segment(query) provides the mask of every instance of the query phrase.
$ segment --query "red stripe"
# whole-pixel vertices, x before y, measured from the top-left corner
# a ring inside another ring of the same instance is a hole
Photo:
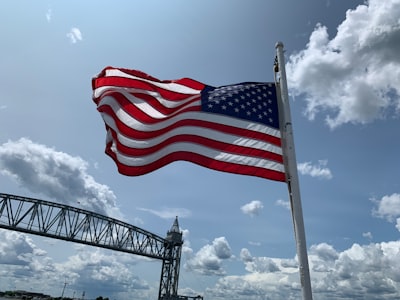
[[[154,91],[164,99],[172,101],[184,101],[189,97],[198,94],[199,98],[205,86],[204,84],[189,78],[184,78],[176,80],[160,80],[140,71],[107,67],[99,74],[97,78],[93,78],[92,83],[93,90],[100,87],[110,86],[98,97],[93,97],[94,102],[99,105],[100,100],[105,96],[113,97],[120,106],[117,110],[123,109],[131,118],[144,125],[149,125],[178,118],[174,123],[164,128],[149,132],[140,131],[129,127],[123,123],[109,105],[105,104],[98,107],[99,112],[107,115],[114,120],[118,132],[129,139],[145,141],[148,139],[155,138],[181,126],[193,126],[218,131],[240,137],[266,142],[281,147],[281,139],[267,134],[223,124],[215,123],[209,121],[188,119],[184,112],[198,112],[200,118],[203,113],[200,106],[187,107],[191,101],[174,108],[168,108],[164,106],[156,99],[146,93],[146,91]],[[174,152],[144,166],[136,167],[127,166],[119,162],[116,155],[113,151],[112,145],[116,146],[118,152],[131,157],[136,157],[156,153],[167,146],[179,142],[194,143],[208,147],[217,151],[241,155],[255,159],[265,159],[282,164],[283,156],[263,150],[231,144],[191,134],[176,135],[154,146],[144,149],[133,149],[123,145],[118,141],[116,132],[106,124],[107,129],[111,130],[113,141],[106,144],[106,153],[113,158],[118,167],[119,172],[125,175],[134,176],[145,174],[151,172],[177,160],[185,160],[211,169],[238,174],[249,175],[280,181],[285,181],[285,173],[259,167],[219,161],[200,154],[182,150]],[[158,119],[149,115],[134,105],[122,95],[118,93],[118,89],[138,89],[144,92],[129,92],[142,100],[166,117]],[[182,93],[173,90],[171,86],[161,87],[156,86],[157,83],[169,84],[173,83],[197,90],[192,93]],[[106,75],[107,70],[118,70],[132,76],[138,77],[138,79],[133,79],[116,76],[110,76]],[[199,101],[197,97],[194,101]]]
[[[194,89],[202,90],[203,89],[205,85],[202,83],[198,81],[188,78],[184,78],[173,80],[160,80],[145,73],[137,70],[134,70],[122,68],[106,67],[100,74],[98,77],[104,77],[106,73],[106,70],[112,70],[110,69],[118,70],[127,74],[130,75],[148,80],[155,82],[164,83],[178,83]]]
[[[116,157],[116,155],[107,145],[106,152],[115,162],[117,164],[118,170],[121,174],[129,176],[137,176],[147,174],[175,161],[181,160],[190,162],[215,170],[232,173],[246,175],[255,176],[278,181],[286,181],[284,173],[259,167],[249,166],[232,163],[223,162],[208,158],[198,154],[182,151],[175,152],[163,157],[159,160],[144,166],[136,167],[127,166],[119,162]]]
[[[112,86],[116,88],[116,89],[127,88],[142,89],[140,90],[156,92],[165,99],[172,101],[178,101],[184,99],[193,94],[180,93],[176,91],[173,91],[156,86],[149,83],[134,79],[125,78],[117,77],[107,77],[103,78],[96,79],[97,83],[96,84],[97,87],[108,86]]]
[[[142,80],[113,76],[101,77],[101,75],[105,76],[105,72],[98,77],[93,79],[92,82],[93,89],[105,86],[113,86],[117,88],[130,88],[141,89],[149,91],[153,91],[158,93],[164,98],[173,101],[178,101],[184,99],[193,94],[180,93],[180,92],[164,88],[154,85],[149,82],[141,81]],[[141,72],[135,71],[137,72],[132,71],[130,72],[124,72],[131,75],[143,78],[147,80],[151,80],[155,82],[167,84],[174,83],[182,85],[196,90],[200,93],[201,90],[204,89],[205,85],[201,83],[188,78],[184,78],[176,80],[167,80],[161,81],[157,79],[147,75]],[[98,98],[93,99],[97,102]]]
[[[210,148],[228,153],[234,154],[238,154],[251,157],[256,157],[269,160],[278,162],[283,163],[282,155],[274,153],[269,151],[231,144],[217,141],[203,137],[186,134],[178,135],[173,136],[166,140],[154,146],[145,148],[131,148],[121,144],[117,138],[116,133],[112,131],[114,142],[115,140],[118,151],[119,152],[127,156],[132,156],[136,157],[150,155],[174,143],[181,142],[185,142],[197,144],[205,146]]]
[[[122,109],[133,118],[146,123],[153,123],[161,121],[159,119],[153,118],[154,122],[150,121],[151,116],[147,115],[139,108],[135,105],[121,93],[113,91],[105,92],[102,97],[108,96],[113,98],[119,105],[121,109]],[[159,112],[167,116],[173,115],[177,111],[189,105],[194,102],[199,101],[200,96],[197,97],[189,101],[187,101],[173,108],[168,108],[163,105],[156,99],[150,95],[146,94],[136,93],[131,94],[137,98],[142,100]],[[200,110],[200,106],[196,106],[196,111]],[[100,107],[105,106],[109,104],[102,104]],[[192,111],[192,108],[188,108],[188,110]],[[167,119],[168,117],[162,118]],[[143,116],[144,113],[146,117]]]
[[[131,138],[133,137],[137,140],[145,140],[157,137],[166,133],[176,128],[183,126],[189,126],[202,127],[238,136],[246,137],[257,140],[263,141],[281,147],[281,139],[267,134],[222,124],[215,123],[207,121],[190,119],[182,119],[162,129],[147,132],[143,131],[139,131],[129,127],[119,120],[119,119],[113,110],[108,106],[102,106],[97,109],[103,113],[108,114],[115,122],[119,132],[125,136]],[[152,123],[156,123],[154,120],[146,119],[148,124]],[[143,114],[143,118],[148,116],[138,111],[138,115],[134,115],[137,120],[139,112]],[[190,108],[194,111],[196,107]]]

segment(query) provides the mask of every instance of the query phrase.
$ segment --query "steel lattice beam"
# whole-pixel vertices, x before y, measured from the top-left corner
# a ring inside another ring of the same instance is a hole
[[[168,249],[169,241],[161,237],[137,227],[118,220],[78,208],[42,200],[0,193],[0,228],[8,229],[33,234],[100,247],[123,252],[164,260],[170,260],[170,257],[165,257],[171,252],[166,250]]]
[[[177,217],[166,238],[161,237],[145,230],[118,220],[85,210],[65,205],[32,198],[0,193],[0,228],[38,235],[124,252],[162,260],[162,266],[159,296],[159,300],[204,299],[200,296],[194,297],[181,296],[177,295],[179,275],[181,252],[183,242]]]

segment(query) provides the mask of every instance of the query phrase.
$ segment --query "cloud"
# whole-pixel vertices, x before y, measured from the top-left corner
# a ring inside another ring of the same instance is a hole
[[[298,163],[297,167],[299,172],[303,175],[309,175],[309,176],[318,178],[323,179],[332,179],[332,174],[329,168],[326,167],[328,161],[324,160],[319,160],[317,165],[312,165],[311,162]]]
[[[78,42],[83,40],[82,34],[79,28],[73,27],[66,35],[68,39],[69,37],[70,42],[74,44]]]
[[[341,252],[329,244],[323,243],[311,246],[309,252],[309,260],[313,292],[320,300],[343,299],[379,299],[387,300],[400,298],[400,262],[399,258],[400,252],[400,241],[363,245],[355,244]],[[264,257],[253,257],[247,249],[242,249],[240,257],[248,274],[221,277],[214,287],[207,289],[205,298],[214,299],[244,299],[249,300],[264,299],[266,294],[271,299],[301,299],[301,288],[296,259],[287,259]]]
[[[288,201],[286,201],[279,199],[274,203],[278,206],[280,206],[288,210],[290,210],[291,209],[290,204],[290,202]]]
[[[400,91],[398,81],[400,74],[400,24],[398,18],[400,14],[400,2],[396,0],[371,0],[355,9],[347,11],[345,20],[338,26],[336,35],[330,40],[326,26],[318,24],[312,33],[306,48],[298,53],[291,55],[287,64],[288,84],[294,96],[304,95],[307,102],[306,114],[311,121],[318,114],[324,114],[328,125],[332,128],[348,123],[359,123],[363,124],[385,116],[394,110],[397,115],[400,111]]]
[[[35,245],[32,240],[28,235],[12,231],[0,229],[0,263],[2,271],[4,271],[6,275],[5,277],[14,282],[15,286],[20,286],[28,277],[30,281],[36,281],[36,279],[43,280],[44,277],[51,274],[54,269],[52,264],[52,260],[48,257],[46,252]]]
[[[140,274],[137,268],[139,259],[135,256],[81,245],[74,246],[76,251],[64,261],[55,262],[25,234],[0,229],[0,274],[11,281],[19,288],[29,290],[31,286],[41,286],[43,291],[54,291],[54,284],[66,281],[70,290],[84,291],[93,298],[101,295],[116,299],[131,299],[131,295],[135,294],[135,299],[153,299],[157,295],[158,285],[144,281],[135,274]],[[354,244],[350,247],[341,251],[326,243],[312,245],[309,250],[309,260],[313,292],[320,300],[345,299],[373,299],[388,300],[400,298],[400,241],[372,243],[366,245]],[[297,299],[301,297],[297,258],[276,258],[264,256],[253,256],[248,249],[244,248],[240,250],[240,261],[244,264],[245,274],[224,276],[226,272],[223,267],[224,262],[233,258],[232,251],[225,237],[219,237],[199,250],[187,263],[186,268],[205,275],[216,275],[220,277],[215,285],[206,289],[204,299],[227,299],[250,300],[264,299],[266,294],[271,299]]]
[[[117,286],[129,290],[134,290],[149,289],[149,285],[145,282],[139,279],[137,276],[133,275],[132,268],[136,263],[134,258],[130,255],[110,253],[103,250],[97,249],[91,251],[86,247],[82,247],[82,251],[80,251],[75,255],[69,257],[68,260],[62,263],[56,264],[56,269],[62,274],[67,275],[67,280],[79,290],[85,290],[86,287],[90,286],[100,294],[107,294],[111,291],[117,290]]]
[[[69,290],[86,291],[88,298],[94,298],[100,295],[112,296],[112,299],[131,299],[131,297],[120,297],[122,291],[131,295],[135,294],[136,299],[151,299],[155,297],[157,292],[157,287],[153,287],[135,275],[138,259],[134,256],[128,254],[112,252],[96,248],[80,245],[75,246],[78,253],[72,255],[63,261],[56,262],[47,256],[46,252],[36,246],[27,234],[5,230],[0,230],[0,259],[1,269],[7,273],[5,277],[12,281],[13,285],[21,289],[30,290],[32,286],[41,286],[41,292],[54,292],[54,285],[67,281]]]
[[[388,195],[384,196],[379,200],[377,200],[371,199],[377,204],[377,208],[373,208],[373,215],[377,216],[378,217],[385,218],[389,221],[392,222],[398,217],[400,217],[400,194],[394,193],[394,194],[387,196]]]
[[[246,271],[254,273],[254,272],[259,273],[263,273],[278,272],[280,269],[273,259],[266,257],[252,257],[252,256],[249,250],[245,248],[243,248],[240,253],[240,259],[245,263],[245,267]]]
[[[9,231],[0,229],[0,264],[27,265],[31,262],[34,256],[41,256],[46,253],[42,250],[38,249],[27,235],[23,235],[13,231]]]
[[[335,261],[338,257],[339,255],[337,251],[330,245],[326,243],[320,243],[322,244],[312,245],[310,248],[310,254],[315,256],[324,261]]]
[[[91,176],[87,173],[88,163],[79,157],[74,157],[62,152],[57,151],[44,145],[35,143],[26,138],[22,138],[17,141],[10,141],[0,145],[0,173],[13,179],[23,187],[35,193],[38,193],[50,198],[49,200],[59,202],[73,206],[77,206],[105,215],[114,217],[119,219],[123,217],[116,204],[116,197],[112,190],[107,186],[99,183]]]
[[[316,286],[321,290],[331,290],[336,292],[338,298],[350,297],[353,299],[370,295],[370,299],[391,299],[398,298],[400,294],[400,263],[398,260],[400,241],[386,243],[363,245],[355,244],[350,248],[338,254],[337,259],[326,260],[321,257],[316,257],[313,261],[314,266],[320,265],[323,266],[322,271],[316,274]]]
[[[362,236],[370,240],[374,239],[373,238],[373,236],[371,232],[366,232],[362,234]]]
[[[252,262],[253,260],[253,256],[252,258],[250,251],[246,248],[242,248],[244,249],[241,249],[240,255],[240,259],[244,262]]]
[[[377,217],[384,218],[390,222],[395,222],[396,224],[395,226],[398,231],[400,231],[400,194],[396,193],[391,194],[393,195],[387,195],[383,196],[380,200],[372,199],[372,201],[378,206],[372,210],[372,214]]]
[[[261,242],[251,241],[248,242],[248,243],[253,246],[261,246]]]
[[[48,9],[46,13],[46,18],[47,22],[48,22],[50,23],[52,19],[52,16],[53,14],[51,9]]]
[[[259,215],[263,208],[263,206],[262,202],[257,200],[254,200],[244,205],[240,208],[244,214],[245,214],[249,215],[253,217],[254,216]]]
[[[219,237],[214,239],[213,243],[204,246],[193,256],[188,258],[185,265],[185,269],[191,270],[204,275],[216,275],[220,276],[225,274],[225,271],[222,266],[223,261],[229,259],[233,257],[230,246],[228,242],[225,237]]]
[[[164,219],[171,219],[176,217],[177,216],[180,218],[186,218],[191,216],[191,211],[187,209],[183,208],[163,208],[159,210],[155,210],[146,208],[136,208],[139,210],[143,211],[148,212],[157,216]]]

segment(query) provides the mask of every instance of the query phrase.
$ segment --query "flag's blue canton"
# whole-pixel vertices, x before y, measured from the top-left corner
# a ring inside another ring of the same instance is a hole
[[[202,111],[221,114],[265,124],[265,125],[279,129],[279,124],[277,100],[275,84],[271,83],[244,83],[240,84],[217,87],[206,86],[201,92],[202,104]]]

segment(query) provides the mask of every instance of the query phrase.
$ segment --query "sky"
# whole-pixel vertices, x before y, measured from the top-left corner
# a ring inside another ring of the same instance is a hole
[[[91,79],[107,66],[137,69],[161,79],[191,78],[215,86],[250,81],[272,81],[276,42],[281,41],[285,44],[285,59],[313,294],[315,300],[342,299],[400,299],[400,189],[399,177],[400,130],[400,0],[362,0],[247,1],[229,0],[209,1],[7,1],[2,2],[0,34],[1,39],[0,72],[0,192],[52,201],[86,209],[119,219],[164,237],[177,215],[184,238],[178,294],[191,296],[202,295],[208,300],[301,299],[301,292],[293,228],[286,184],[254,177],[218,172],[185,162],[176,162],[144,176],[128,177],[119,174],[113,161],[104,154],[105,142],[104,124],[92,100]],[[133,299],[157,299],[161,269],[160,261],[98,248],[0,229],[0,290],[25,290],[60,296],[65,285],[64,296],[91,299],[101,296],[116,300]]]

